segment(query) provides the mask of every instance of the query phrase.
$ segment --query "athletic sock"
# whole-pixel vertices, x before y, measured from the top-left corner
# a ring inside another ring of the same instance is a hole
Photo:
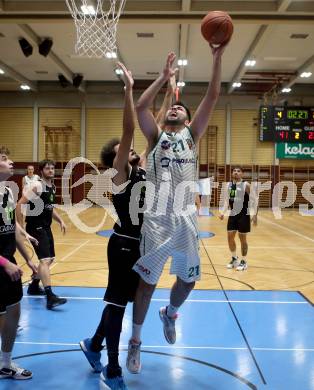
[[[133,323],[132,328],[132,339],[135,340],[140,341],[141,339],[141,334],[142,326],[144,325],[140,325]]]
[[[43,289],[45,289],[45,291],[47,298],[48,299],[55,295],[52,291],[51,286],[47,286]]]
[[[11,366],[12,360],[11,361],[12,352],[5,352],[1,351],[1,358],[2,366],[6,368],[9,368]]]
[[[103,311],[102,316],[96,331],[94,335],[91,339],[91,350],[94,352],[99,352],[103,349],[103,345],[102,345],[106,335],[106,330],[108,321],[110,316],[109,313],[109,305],[106,305],[106,306]]]
[[[176,307],[171,304],[169,304],[166,309],[166,313],[169,318],[174,318],[177,313],[179,309],[179,307]]]
[[[246,263],[247,259],[246,261],[246,256],[242,256],[242,261],[243,259]]]
[[[236,259],[237,258],[236,251],[231,251],[232,258]]]

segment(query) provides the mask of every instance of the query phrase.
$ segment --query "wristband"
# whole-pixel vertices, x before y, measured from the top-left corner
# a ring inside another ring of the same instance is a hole
[[[8,263],[8,259],[7,259],[4,257],[0,256],[0,266],[3,267]]]

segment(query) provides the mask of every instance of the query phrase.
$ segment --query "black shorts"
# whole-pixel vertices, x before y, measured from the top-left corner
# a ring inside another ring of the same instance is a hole
[[[251,224],[250,215],[244,214],[237,214],[239,215],[231,216],[229,217],[227,227],[227,231],[237,231],[240,233],[249,233],[250,231]]]
[[[43,260],[48,259],[55,258],[54,240],[53,237],[50,226],[37,227],[29,226],[27,223],[26,227],[26,231],[32,236],[37,239],[39,243],[38,246],[32,244],[36,254],[39,260]]]
[[[104,298],[104,301],[125,307],[128,302],[133,302],[134,300],[139,281],[139,274],[132,270],[134,265],[140,256],[139,241],[135,239],[122,237],[114,233],[110,237],[107,250],[109,273],[108,280],[108,284]]]
[[[7,308],[15,305],[20,302],[23,296],[22,283],[21,279],[17,281],[12,281],[5,271],[4,271],[3,267],[0,267],[0,314],[4,314]],[[8,259],[13,263],[16,264],[16,260],[12,257]]]

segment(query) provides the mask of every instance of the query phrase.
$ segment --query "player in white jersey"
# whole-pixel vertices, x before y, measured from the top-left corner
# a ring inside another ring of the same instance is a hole
[[[40,177],[38,175],[34,174],[34,166],[32,165],[28,165],[27,170],[27,175],[23,177],[22,183],[23,187],[23,188],[28,187],[29,187],[35,183],[33,182],[37,182],[36,181],[40,180]]]
[[[221,75],[221,58],[226,45],[212,48],[213,58],[213,73],[211,83],[191,122],[188,108],[181,102],[177,102],[167,111],[163,130],[158,125],[150,109],[156,96],[166,81],[175,74],[176,70],[173,66],[176,57],[174,53],[169,53],[166,65],[162,73],[142,95],[137,104],[137,113],[140,127],[148,142],[146,200],[147,210],[145,211],[141,242],[141,257],[133,268],[141,277],[135,300],[133,315],[133,330],[128,349],[127,366],[130,372],[138,373],[141,367],[140,360],[141,329],[148,309],[153,292],[168,258],[172,256],[171,273],[176,275],[177,279],[172,288],[169,305],[160,309],[159,314],[163,323],[164,333],[167,341],[171,344],[176,342],[175,321],[179,307],[184,303],[200,276],[200,260],[198,252],[198,230],[196,220],[195,195],[196,190],[194,186],[196,178],[197,146],[208,125],[209,120],[219,96]]]

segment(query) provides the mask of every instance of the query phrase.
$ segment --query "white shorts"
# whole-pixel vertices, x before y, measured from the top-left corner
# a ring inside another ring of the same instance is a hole
[[[172,257],[170,273],[176,275],[182,280],[188,283],[199,280],[201,275],[199,251],[199,240],[196,219],[189,217],[172,217],[170,224],[168,219],[163,224],[157,223],[156,219],[144,220],[140,246],[141,256],[133,268],[141,277],[146,283],[154,285],[157,284],[168,258]]]

